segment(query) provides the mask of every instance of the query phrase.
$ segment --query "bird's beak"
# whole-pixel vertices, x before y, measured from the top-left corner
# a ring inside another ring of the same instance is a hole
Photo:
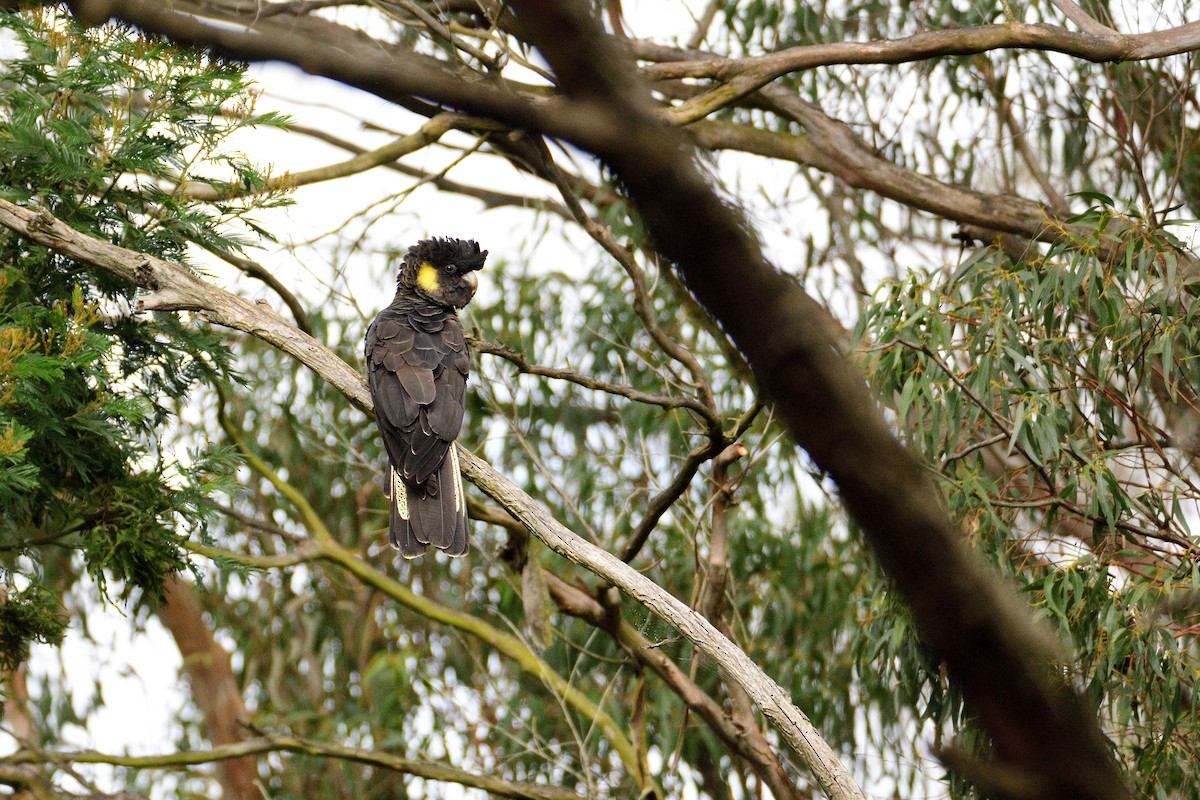
[[[478,279],[477,274],[473,271],[463,274],[463,281],[470,289],[471,295],[473,296],[477,290],[478,286]]]

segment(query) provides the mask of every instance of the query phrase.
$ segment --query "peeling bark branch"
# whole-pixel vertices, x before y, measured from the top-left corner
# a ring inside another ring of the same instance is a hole
[[[165,311],[189,310],[199,312],[211,322],[252,334],[296,357],[319,374],[324,376],[362,410],[369,411],[371,406],[364,380],[336,356],[312,337],[302,332],[263,302],[254,303],[207,283],[180,266],[79,233],[44,210],[33,211],[0,199],[0,224],[38,243],[83,263],[105,270],[150,292],[140,303],[142,310]]]

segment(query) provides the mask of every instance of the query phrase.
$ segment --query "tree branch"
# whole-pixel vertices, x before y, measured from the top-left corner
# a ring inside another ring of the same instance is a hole
[[[488,209],[508,206],[520,208],[533,208],[545,211],[570,220],[570,213],[559,203],[552,200],[490,190],[458,183],[442,176],[393,161],[379,166],[420,180],[444,191],[477,199]],[[291,124],[287,126],[286,130],[312,137],[352,153],[360,155],[369,152],[364,148],[320,129],[307,126]]]
[[[594,150],[621,179],[658,249],[676,265],[690,288],[722,324],[749,361],[765,395],[774,400],[776,411],[811,457],[836,482],[847,507],[910,606],[918,629],[942,659],[992,738],[1000,758],[1045,779],[1056,797],[1121,798],[1128,796],[1094,716],[1064,681],[1054,666],[1065,657],[1060,644],[1035,623],[1018,597],[993,577],[947,518],[935,489],[920,464],[896,441],[859,375],[849,366],[820,324],[821,307],[793,281],[768,264],[739,217],[707,186],[682,138],[657,120],[648,90],[639,84],[623,53],[578,6],[559,0],[520,0],[513,5],[567,93],[576,100],[605,105],[626,122],[623,134]],[[745,675],[743,665],[720,663],[731,675]],[[817,775],[826,791],[836,790],[828,775]],[[777,709],[766,706],[762,711],[778,724]],[[796,748],[802,747],[786,726],[782,732]]]
[[[311,558],[330,562],[419,615],[478,639],[510,659],[520,668],[547,685],[559,697],[602,731],[618,755],[629,774],[636,779],[644,777],[649,783],[643,786],[643,791],[654,791],[653,780],[642,774],[633,746],[616,720],[589,697],[570,683],[517,637],[498,630],[479,617],[447,607],[418,594],[389,576],[375,569],[337,541],[308,500],[264,461],[248,448],[237,430],[219,408],[218,416],[223,427],[240,451],[251,469],[265,479],[296,509],[315,543]]]
[[[504,780],[490,775],[476,774],[450,766],[403,758],[375,750],[367,750],[280,734],[267,734],[259,738],[202,751],[179,752],[161,755],[135,756],[87,751],[65,752],[23,750],[5,757],[9,764],[103,764],[138,769],[171,769],[249,757],[276,752],[286,752],[349,761],[410,775],[428,780],[458,784],[465,787],[481,789],[489,794],[521,800],[578,800],[578,795],[570,791],[546,785]]]
[[[666,655],[656,643],[649,641],[625,620],[613,615],[609,609],[582,590],[571,585],[551,572],[543,570],[550,594],[560,611],[583,620],[606,632],[640,663],[654,671],[675,693],[689,709],[697,713],[734,753],[745,760],[779,800],[798,800],[802,796],[768,742],[755,725],[741,725],[729,717],[719,703],[706,693]]]
[[[604,103],[583,97],[567,100],[522,94],[513,83],[451,66],[431,57],[372,39],[359,32],[315,17],[298,20],[259,19],[256,4],[233,1],[224,4],[177,0],[168,9],[151,0],[74,0],[70,4],[87,22],[100,23],[111,16],[180,42],[207,47],[215,53],[242,60],[283,60],[312,74],[330,78],[407,107],[418,107],[430,117],[438,110],[420,97],[472,114],[490,117],[511,127],[537,131],[566,139],[603,157],[628,134],[625,118]],[[806,127],[807,137],[746,131],[738,137],[764,149],[747,151],[811,164],[849,183],[956,221],[1055,242],[1086,230],[1067,224],[1048,209],[1024,198],[986,194],[951,186],[897,166],[879,156],[842,123],[831,118],[784,87],[765,86],[756,94]],[[655,61],[719,61],[717,55],[630,40],[626,43],[639,58]],[[1200,38],[1200,22],[1155,35],[1168,38],[1184,51]],[[254,30],[214,25],[203,20],[205,13],[249,26]],[[732,126],[706,128],[709,135],[724,131],[726,143]],[[710,147],[724,147],[719,138]]]
[[[413,133],[402,136],[376,149],[358,154],[345,161],[295,173],[288,173],[270,178],[261,189],[256,190],[230,184],[218,188],[206,183],[186,182],[179,188],[187,197],[205,201],[224,201],[253,194],[292,190],[299,187],[346,177],[364,172],[376,167],[390,164],[437,141],[449,131],[466,127],[477,129],[488,126],[488,122],[451,113],[444,113],[433,117]]]
[[[252,334],[296,357],[319,374],[329,376],[334,386],[347,395],[356,406],[365,411],[370,409],[369,395],[362,378],[330,351],[310,336],[301,331],[264,303],[254,303],[207,283],[180,266],[79,233],[44,210],[33,211],[0,199],[0,224],[31,240],[76,260],[107,271],[150,292],[139,303],[143,310],[166,311],[183,310],[198,311],[211,322]]]
[[[1025,49],[1057,52],[1094,62],[1116,63],[1171,56],[1200,48],[1200,22],[1192,22],[1164,31],[1139,34],[1121,34],[1106,28],[1079,33],[1048,24],[1011,24],[982,26],[922,32],[901,39],[870,42],[841,42],[799,46],[760,56],[733,59],[715,58],[646,67],[645,74],[652,79],[710,78],[724,83],[674,109],[671,115],[677,123],[696,121],[791,72],[833,65],[896,64],[947,56],[971,55],[999,49]]]
[[[585,388],[618,396],[640,403],[657,406],[668,410],[688,409],[707,422],[713,417],[712,412],[696,400],[685,397],[671,397],[643,392],[624,384],[617,384],[581,374],[572,370],[530,364],[524,354],[503,345],[468,335],[468,342],[475,351],[495,356],[514,365],[519,373],[566,381]]]

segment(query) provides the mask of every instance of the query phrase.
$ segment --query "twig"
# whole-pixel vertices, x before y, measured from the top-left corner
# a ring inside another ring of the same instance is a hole
[[[669,484],[650,501],[641,521],[631,534],[620,554],[621,561],[629,563],[637,556],[663,515],[689,487],[693,478],[701,465],[718,454],[722,448],[720,444],[708,441],[690,452]]]
[[[261,190],[232,185],[224,185],[218,188],[206,183],[186,182],[178,190],[187,197],[207,201],[224,201],[254,194],[292,190],[299,187],[346,177],[364,172],[376,167],[392,163],[437,141],[449,131],[465,127],[476,129],[495,129],[495,124],[453,113],[445,113],[432,117],[415,132],[400,137],[389,143],[341,162],[295,173],[288,173],[268,179]]]
[[[672,397],[643,392],[627,385],[614,383],[595,378],[567,369],[530,364],[525,355],[503,345],[468,335],[468,341],[473,350],[498,357],[514,365],[519,373],[562,380],[590,389],[626,398],[633,401],[668,409],[686,409],[693,412],[706,423],[711,423],[712,412],[694,399],[685,397]]]
[[[602,246],[630,277],[634,290],[633,308],[650,337],[665,354],[685,367],[688,371],[695,387],[699,392],[702,405],[707,410],[704,415],[709,427],[709,437],[719,437],[720,425],[711,384],[703,367],[692,352],[666,334],[659,325],[654,315],[652,302],[646,285],[644,272],[633,257],[631,252],[617,243],[610,229],[597,223],[586,211],[575,196],[564,171],[554,160],[543,142],[537,145],[545,173],[558,189],[563,201],[578,223],[592,239]]]

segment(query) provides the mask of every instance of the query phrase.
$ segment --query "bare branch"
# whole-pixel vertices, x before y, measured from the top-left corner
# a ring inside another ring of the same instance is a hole
[[[529,363],[523,354],[500,344],[470,336],[468,340],[473,350],[498,357],[514,365],[519,373],[563,380],[590,389],[626,398],[633,401],[668,409],[688,409],[705,421],[719,423],[709,409],[692,398],[664,396],[643,392],[623,384],[618,384],[587,376],[569,369],[546,367]]]
[[[166,35],[181,42],[205,46],[214,52],[243,60],[284,60],[312,73],[337,80],[432,117],[438,110],[422,97],[519,128],[561,137],[605,158],[614,147],[629,149],[627,120],[608,105],[582,97],[570,101],[519,93],[516,86],[493,75],[482,77],[471,71],[458,71],[434,58],[374,40],[359,32],[311,16],[286,23],[254,16],[255,4],[233,0],[224,3],[177,0],[168,8],[149,0],[74,0],[73,7],[90,22],[116,16],[147,31]],[[776,109],[803,124],[808,133],[802,137],[744,130],[724,123],[703,122],[697,138],[708,147],[729,147],[810,164],[837,176],[850,185],[870,189],[898,201],[961,222],[1056,242],[1083,230],[1067,224],[1044,206],[1022,198],[976,192],[945,184],[897,166],[880,157],[847,127],[781,86],[765,86],[757,93]],[[653,61],[720,61],[714,54],[628,41],[636,56]],[[255,25],[253,31],[210,24],[201,18],[215,8],[225,10],[216,16]],[[1200,34],[1200,22],[1159,34],[1188,39],[1176,52],[1185,51]]]
[[[486,120],[474,119],[451,113],[444,113],[431,118],[415,132],[401,137],[372,151],[365,152],[345,161],[295,173],[288,173],[270,178],[261,189],[254,190],[229,184],[218,188],[206,183],[187,182],[179,188],[187,197],[207,201],[223,201],[254,194],[291,190],[303,186],[358,174],[379,166],[390,164],[437,141],[448,131],[462,128],[485,129],[490,126]]]
[[[557,553],[594,573],[645,605],[677,628],[702,651],[737,680],[768,718],[776,725],[790,745],[813,773],[831,798],[866,798],[834,752],[804,714],[792,704],[790,697],[755,662],[704,618],[651,580],[607,552],[575,535],[488,464],[467,451],[459,451],[464,475],[523,523],[530,532]]]
[[[64,752],[23,750],[5,757],[10,764],[102,764],[139,769],[174,769],[277,752],[286,752],[348,761],[419,777],[424,779],[480,789],[490,794],[522,800],[579,800],[573,792],[543,784],[509,781],[486,774],[477,774],[446,765],[404,758],[376,750],[367,750],[280,734],[267,734],[259,738],[202,751],[181,752],[159,755],[136,756],[88,751]]]
[[[307,311],[295,295],[273,274],[259,263],[226,250],[207,248],[212,253],[249,276],[261,281],[277,293],[292,314],[299,329],[311,337],[313,331],[311,319]]]
[[[439,175],[393,161],[379,166],[416,178],[441,190],[473,198],[482,202],[487,209],[508,206],[543,210],[567,219],[571,218],[569,212],[559,203],[552,200],[490,190],[462,184]],[[356,154],[366,154],[367,150],[353,143],[332,135],[322,129],[293,124],[287,126],[286,130],[309,136]]]
[[[711,437],[719,437],[720,422],[716,415],[713,391],[706,372],[692,352],[666,334],[655,317],[645,279],[645,274],[631,252],[618,244],[610,229],[601,225],[589,215],[576,198],[571,184],[562,170],[542,144],[539,150],[547,177],[558,188],[560,195],[577,222],[592,239],[614,258],[631,279],[634,291],[633,307],[647,332],[661,351],[687,369],[707,411],[704,415]]]
[[[551,595],[560,611],[584,620],[610,634],[617,643],[641,663],[651,669],[669,686],[691,711],[696,712],[726,744],[731,751],[747,761],[776,797],[782,800],[798,800],[801,795],[768,742],[756,726],[739,724],[729,717],[719,703],[706,693],[675,664],[656,643],[649,641],[627,622],[582,590],[571,585],[553,573],[544,570],[545,579]]]
[[[629,563],[637,556],[662,517],[667,511],[689,487],[693,478],[701,465],[718,454],[723,446],[723,441],[715,442],[710,440],[691,451],[668,485],[661,490],[650,502],[642,519],[632,533],[620,553],[620,557],[623,562]]]
[[[1123,35],[1106,28],[1104,34],[1093,31],[1078,33],[1047,24],[1013,24],[982,26],[922,32],[901,39],[870,42],[841,42],[799,46],[760,56],[741,58],[708,58],[647,67],[644,73],[652,79],[707,78],[723,81],[719,86],[673,110],[672,117],[677,124],[699,120],[791,72],[839,64],[895,64],[955,55],[971,55],[999,49],[1026,49],[1058,52],[1090,61],[1115,63],[1171,56],[1200,48],[1200,21],[1158,32]]]
[[[33,211],[0,199],[0,224],[32,240],[83,263],[103,269],[150,292],[141,302],[142,309],[159,311],[178,310],[199,311],[212,322],[252,334],[293,355],[320,374],[331,376],[333,384],[363,410],[370,410],[369,396],[362,378],[331,352],[310,336],[300,331],[263,302],[253,303],[205,282],[180,266],[81,234],[43,210]]]
[[[1086,33],[1098,36],[1120,35],[1119,32],[1098,21],[1072,0],[1052,0],[1053,4],[1070,20]]]

